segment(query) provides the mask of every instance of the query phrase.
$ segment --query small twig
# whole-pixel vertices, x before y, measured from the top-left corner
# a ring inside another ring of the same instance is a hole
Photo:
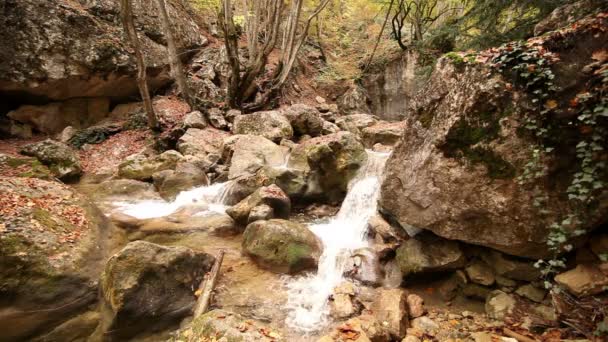
[[[194,313],[193,318],[195,319],[204,313],[205,313],[209,305],[210,299],[214,288],[216,283],[217,278],[223,259],[225,251],[223,249],[219,251],[214,264],[211,270],[204,278],[200,285],[198,290],[201,291],[201,294],[197,301],[194,309]]]
[[[513,331],[507,328],[503,328],[503,333],[510,337],[517,339],[520,342],[539,342],[535,339],[533,339],[520,334]]]

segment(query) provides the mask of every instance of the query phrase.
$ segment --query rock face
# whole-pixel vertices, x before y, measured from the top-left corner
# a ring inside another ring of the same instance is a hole
[[[108,235],[107,220],[100,211],[79,194],[63,184],[36,179],[4,177],[0,178],[0,296],[5,299],[0,305],[0,326],[3,340],[27,340],[30,335],[53,326],[94,302],[97,296],[96,281],[103,266],[100,262],[106,258]],[[52,315],[47,314],[51,308]]]
[[[281,272],[294,273],[309,268],[315,267],[322,252],[322,243],[307,227],[298,223],[280,219],[274,219],[266,221],[257,221],[248,225],[243,235],[242,249],[262,266],[277,272]]]
[[[418,56],[415,52],[408,52],[389,62],[384,66],[382,71],[376,72],[372,72],[362,80],[362,84],[365,89],[370,101],[369,106],[371,113],[385,120],[399,120],[403,118],[409,107],[412,96],[420,83],[416,77],[416,72]]]
[[[531,159],[533,144],[526,136],[517,132],[525,125],[524,118],[529,108],[527,94],[516,90],[504,77],[481,63],[458,63],[445,56],[438,61],[436,68],[426,87],[415,96],[402,137],[387,163],[384,181],[381,188],[380,211],[398,221],[401,226],[425,229],[445,238],[493,248],[508,254],[529,258],[541,258],[550,254],[546,243],[550,225],[573,210],[565,195],[566,187],[557,187],[548,192],[550,205],[544,205],[542,214],[534,204],[534,196],[531,190],[518,182],[517,176]],[[565,67],[558,65],[552,68],[556,73],[555,79],[569,87],[586,82],[582,66],[564,56],[564,63],[576,64],[576,70],[566,74]],[[566,179],[573,170],[553,170],[550,166],[565,162],[565,156],[550,153],[542,164]],[[584,226],[576,227],[588,232],[596,227],[606,214],[606,208],[601,208],[587,218]],[[589,34],[582,39],[588,39],[597,45],[602,37]],[[533,180],[537,183],[556,179],[557,174]],[[587,49],[581,45],[571,48],[581,53]],[[570,95],[555,93],[556,98]],[[558,146],[563,150],[565,155],[568,147]],[[584,58],[573,52],[577,59]]]
[[[55,177],[64,180],[72,179],[81,175],[82,173],[82,169],[78,158],[75,152],[68,146],[62,143],[48,139],[38,143],[27,145],[20,152],[26,155],[35,157],[42,163],[48,167]]]
[[[404,277],[416,273],[444,271],[459,268],[464,266],[465,259],[464,255],[460,249],[458,242],[434,238],[414,239],[413,238],[406,241],[397,249],[396,258]]]
[[[234,119],[233,134],[249,134],[262,136],[272,141],[277,143],[281,141],[281,139],[290,139],[293,135],[293,129],[288,119],[278,111],[268,111],[264,112],[259,112],[251,114],[241,115],[238,116]]]
[[[124,39],[120,17],[120,2],[116,0],[66,1],[9,0],[3,7],[2,25],[5,29],[0,34],[0,40],[4,48],[0,54],[0,91],[19,93],[23,92],[56,100],[62,100],[79,97],[103,97],[124,98],[137,93],[135,78],[136,68],[131,49]],[[153,89],[169,82],[166,41],[162,32],[162,26],[156,5],[143,0],[133,1],[133,9],[143,51],[149,71],[149,83]],[[176,40],[181,43],[180,49],[189,50],[205,45],[206,41],[188,9],[181,1],[168,1],[168,14],[173,18]]]
[[[195,252],[185,247],[166,247],[142,241],[137,241],[129,244],[109,260],[101,277],[101,292],[103,299],[103,318],[97,333],[103,333],[114,338],[123,339],[130,337],[145,329],[159,329],[190,313],[190,308],[195,302],[193,291],[197,288],[205,273],[212,268],[214,257],[201,252]]]

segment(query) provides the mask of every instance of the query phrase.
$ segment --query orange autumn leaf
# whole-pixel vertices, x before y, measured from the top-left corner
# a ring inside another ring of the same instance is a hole
[[[557,101],[555,100],[548,100],[545,104],[545,108],[550,109],[555,109],[558,105]]]
[[[569,103],[570,107],[577,107],[579,103],[579,102],[578,98],[574,97],[576,98],[571,99]]]
[[[593,53],[591,58],[596,61],[601,63],[608,60],[608,50],[604,49],[596,51]]]

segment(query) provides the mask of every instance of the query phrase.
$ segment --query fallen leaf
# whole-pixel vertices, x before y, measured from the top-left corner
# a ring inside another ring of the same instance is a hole
[[[202,293],[202,289],[199,289],[195,291],[194,295],[197,297],[199,297]]]
[[[550,109],[555,109],[558,105],[557,101],[555,100],[549,100],[544,104],[545,108]]]
[[[595,51],[592,55],[592,59],[601,63],[607,60],[608,60],[608,50],[604,49],[605,50],[601,50]]]

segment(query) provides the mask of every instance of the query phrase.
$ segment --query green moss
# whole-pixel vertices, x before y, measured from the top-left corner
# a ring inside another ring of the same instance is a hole
[[[515,176],[515,168],[508,162],[501,158],[498,154],[486,147],[474,146],[481,143],[488,143],[499,138],[500,126],[499,122],[501,117],[505,116],[505,113],[482,112],[476,115],[462,118],[452,126],[446,137],[445,143],[440,147],[446,157],[453,158],[463,158],[474,164],[481,163],[485,165],[489,176],[494,179],[507,179]]]
[[[456,65],[461,65],[465,64],[465,59],[459,54],[455,52],[450,52],[444,55],[444,56],[449,59]]]
[[[298,264],[304,258],[306,258],[313,253],[308,246],[301,244],[289,244],[285,250],[285,254],[284,258],[291,267],[297,266]]]

